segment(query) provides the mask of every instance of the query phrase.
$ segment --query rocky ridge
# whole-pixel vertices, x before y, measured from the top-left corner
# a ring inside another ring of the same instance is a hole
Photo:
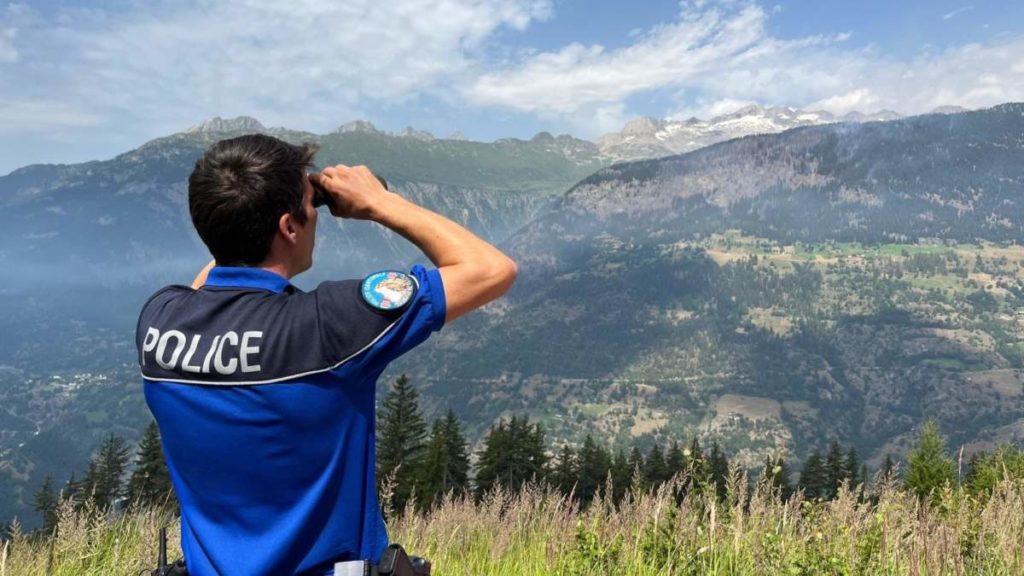
[[[628,122],[620,132],[602,135],[596,142],[601,154],[615,161],[657,158],[689,152],[716,143],[750,135],[776,133],[798,127],[847,122],[859,123],[894,120],[902,117],[889,109],[870,114],[855,112],[837,116],[825,111],[808,111],[790,107],[767,107],[756,105],[749,105],[733,112],[704,120],[693,117],[684,120],[641,117]],[[953,106],[943,106],[932,112],[948,114],[963,112],[964,108]]]
[[[748,105],[733,112],[706,119],[693,117],[686,119],[640,117],[627,122],[620,132],[608,133],[591,142],[565,134],[554,136],[547,131],[537,133],[529,142],[545,144],[550,151],[589,161],[597,156],[606,164],[617,162],[658,158],[690,152],[713,144],[750,135],[779,133],[793,128],[838,123],[861,123],[896,120],[903,116],[889,109],[867,114],[856,111],[839,116],[823,111],[809,111],[791,107]],[[196,135],[210,135],[239,132],[258,132],[284,137],[301,132],[278,127],[268,128],[252,117],[240,116],[229,119],[214,117],[188,129],[183,134]],[[397,132],[382,131],[369,120],[357,119],[342,124],[329,134],[363,134],[393,137],[428,142],[440,140],[471,141],[460,129],[441,139],[429,132],[409,126]],[[939,106],[932,114],[957,114],[967,110],[958,106]],[[517,138],[496,139],[495,144],[525,142]]]

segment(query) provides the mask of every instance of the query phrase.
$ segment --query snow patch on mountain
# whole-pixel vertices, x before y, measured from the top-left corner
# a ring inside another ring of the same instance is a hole
[[[687,152],[726,140],[757,134],[776,133],[802,126],[809,126],[841,122],[862,122],[892,120],[901,117],[897,113],[886,110],[873,114],[851,113],[839,118],[826,111],[807,111],[789,107],[764,107],[757,105],[748,105],[733,112],[704,120],[696,118],[682,119],[660,119],[645,117],[634,119],[627,123],[621,132],[603,135],[596,142],[602,154],[614,160],[630,160],[663,157]]]

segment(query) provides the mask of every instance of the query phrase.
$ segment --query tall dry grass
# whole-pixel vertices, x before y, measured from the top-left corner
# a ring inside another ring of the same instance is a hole
[[[1024,575],[1024,484],[1009,479],[1001,483],[990,498],[976,498],[949,488],[933,507],[891,483],[881,482],[865,493],[843,488],[835,501],[809,502],[797,495],[784,503],[765,485],[749,489],[745,478],[737,474],[732,477],[728,498],[720,503],[711,490],[679,495],[682,482],[676,481],[616,504],[602,498],[582,509],[572,499],[539,487],[528,487],[518,493],[495,492],[478,504],[470,498],[448,498],[424,514],[415,513],[412,505],[390,522],[390,536],[413,553],[431,558],[437,575],[621,575],[626,576],[669,575],[1013,575]],[[55,537],[15,534],[0,545],[0,575],[137,575],[155,562],[159,526],[171,524],[171,556],[177,558],[177,526],[168,513],[153,509],[118,515],[61,505]]]
[[[0,576],[101,576],[126,575],[138,576],[144,569],[152,569],[157,562],[159,530],[163,527],[167,527],[168,555],[174,558],[180,557],[180,528],[176,518],[163,507],[146,508],[127,513],[111,513],[98,510],[89,502],[77,509],[71,501],[65,500],[58,505],[56,526],[53,534],[24,534],[17,528],[0,543]]]
[[[950,489],[935,508],[889,482],[882,482],[866,493],[844,487],[834,501],[810,502],[796,496],[784,502],[765,485],[748,491],[746,479],[734,474],[726,502],[719,502],[711,490],[678,496],[681,483],[673,482],[615,505],[601,498],[583,511],[566,499],[536,486],[515,494],[494,493],[479,506],[468,499],[448,499],[425,515],[412,514],[410,508],[390,525],[392,539],[431,559],[441,575],[667,575],[966,575],[1024,575],[1024,484],[1006,480],[988,501],[980,501]]]

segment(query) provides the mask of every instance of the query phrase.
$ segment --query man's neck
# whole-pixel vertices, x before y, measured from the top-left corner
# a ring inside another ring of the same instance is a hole
[[[290,280],[294,276],[286,265],[280,262],[274,263],[265,263],[267,262],[259,264],[258,268],[271,272]]]

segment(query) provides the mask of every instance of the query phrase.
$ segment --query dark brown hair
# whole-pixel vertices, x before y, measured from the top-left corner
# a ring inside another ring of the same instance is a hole
[[[266,259],[282,213],[288,213],[300,223],[307,221],[302,205],[306,171],[318,149],[316,144],[293,145],[271,136],[253,134],[216,142],[197,162],[189,179],[188,194],[190,215],[197,232],[220,266],[255,266]]]

